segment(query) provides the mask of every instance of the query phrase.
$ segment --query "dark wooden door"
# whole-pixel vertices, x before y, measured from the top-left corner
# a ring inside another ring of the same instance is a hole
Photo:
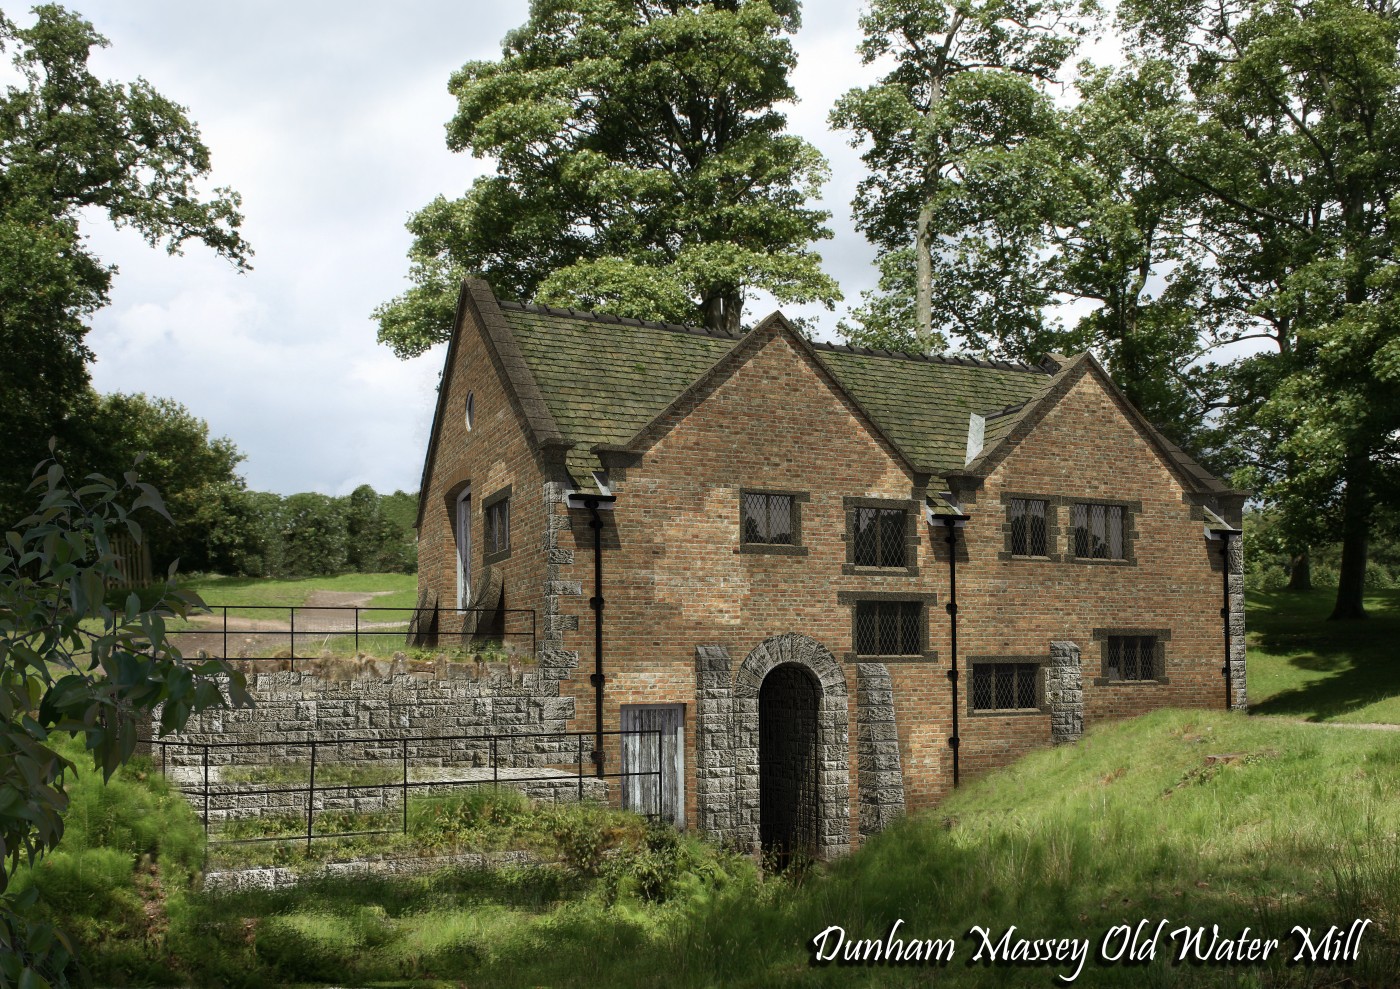
[[[681,828],[685,827],[684,756],[684,704],[666,705],[623,705],[621,709],[623,793],[623,807],[643,814],[654,815]]]
[[[759,696],[760,844],[779,870],[796,857],[811,857],[815,852],[818,834],[818,712],[821,688],[805,669],[792,663],[775,667],[764,679]]]

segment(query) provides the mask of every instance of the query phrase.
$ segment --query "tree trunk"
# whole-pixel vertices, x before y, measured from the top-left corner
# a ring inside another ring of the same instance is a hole
[[[932,276],[931,246],[929,232],[932,221],[932,204],[926,201],[921,207],[917,222],[916,241],[916,316],[915,339],[924,342],[932,340],[931,286]]]
[[[1371,511],[1369,484],[1369,460],[1364,454],[1350,459],[1346,475],[1346,486],[1342,501],[1342,550],[1337,597],[1329,620],[1355,620],[1367,618],[1363,601],[1365,572]]]
[[[1310,568],[1310,550],[1305,547],[1290,555],[1290,575],[1287,589],[1291,591],[1309,591],[1313,589]]]

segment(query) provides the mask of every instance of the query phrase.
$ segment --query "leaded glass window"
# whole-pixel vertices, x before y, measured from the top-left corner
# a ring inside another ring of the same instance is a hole
[[[972,666],[972,710],[979,711],[1037,709],[1036,678],[1039,665],[1032,663],[979,663]]]
[[[1082,559],[1097,559],[1124,560],[1123,507],[1118,505],[1080,503],[1072,506],[1072,523],[1075,557]]]
[[[1012,498],[1009,506],[1011,530],[1011,551],[1013,555],[1044,557],[1048,555],[1046,518],[1048,502],[1043,500]]]
[[[1111,680],[1153,680],[1157,678],[1157,640],[1155,636],[1108,636],[1107,641],[1107,662],[1106,677]]]
[[[861,601],[856,604],[855,652],[860,656],[899,656],[918,655],[921,651],[920,627],[923,610],[919,601]]]
[[[745,492],[741,498],[742,506],[741,536],[742,542],[750,544],[791,545],[795,544],[794,529],[794,500],[792,495]]]
[[[883,567],[906,567],[908,511],[900,508],[857,507],[854,511],[853,525],[854,553],[854,564],[858,566]]]

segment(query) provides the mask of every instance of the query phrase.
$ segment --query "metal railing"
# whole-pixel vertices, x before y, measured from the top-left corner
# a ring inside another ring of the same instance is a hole
[[[590,756],[597,735],[592,732],[566,732],[373,738],[339,738],[311,737],[298,741],[199,743],[156,739],[150,744],[160,748],[161,774],[200,809],[207,846],[305,840],[308,853],[317,839],[358,837],[409,832],[409,796],[412,791],[531,785],[573,790],[582,802],[592,780],[620,780],[625,793],[627,780],[656,779],[646,808],[629,807],[653,821],[662,816],[664,730],[656,729],[603,732],[606,737],[654,739],[655,769],[595,773]],[[399,791],[393,807],[401,811],[401,827],[348,831],[316,831],[317,795],[338,794],[350,802],[362,791],[378,791],[384,814],[391,809],[391,793]],[[289,797],[291,804],[304,803],[305,833],[236,838],[210,837],[215,813],[224,812],[224,821],[269,816],[253,812],[267,809],[270,798]],[[324,770],[327,750],[358,744],[376,755],[348,763],[355,768],[394,765],[397,779],[317,785],[318,758]],[[263,785],[211,778],[224,776],[226,768],[249,769],[297,766],[288,759],[304,750],[309,756],[307,785]],[[280,757],[251,763],[233,758],[233,749],[275,749]],[[470,775],[474,778],[414,778],[413,761],[437,764],[419,767]],[[459,742],[463,765],[444,766],[443,748]],[[508,755],[545,765],[501,767],[501,750],[510,749]],[[179,767],[171,765],[173,749],[199,755]],[[489,751],[489,766],[467,765],[475,754]],[[534,751],[516,752],[521,742]],[[227,798],[231,806],[214,806]],[[638,787],[632,793],[645,792],[648,788]]]
[[[341,606],[210,605],[207,612],[214,622],[194,623],[174,634],[198,636],[219,649],[220,658],[259,661],[284,661],[294,669],[297,661],[323,658],[324,654],[358,656],[364,649],[371,657],[388,659],[396,651],[418,648],[447,653],[457,659],[470,655],[504,659],[513,656],[533,657],[536,646],[536,618],[534,609],[503,609],[409,608]]]

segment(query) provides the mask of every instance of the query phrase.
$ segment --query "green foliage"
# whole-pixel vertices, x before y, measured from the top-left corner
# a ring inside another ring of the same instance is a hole
[[[161,732],[180,729],[192,714],[213,706],[248,702],[243,677],[218,660],[186,666],[166,638],[166,623],[199,606],[198,598],[180,590],[172,579],[141,591],[107,593],[120,574],[110,538],[116,533],[142,537],[132,513],[145,509],[164,514],[158,492],[129,473],[120,484],[95,474],[74,489],[57,461],[47,464],[34,486],[43,490],[38,510],[6,534],[0,554],[0,854],[0,893],[23,856],[30,862],[57,846],[63,835],[67,775],[75,766],[56,746],[58,735],[79,736],[106,778],[133,756],[139,723],[159,707]],[[32,893],[23,891],[0,901],[0,945],[11,962],[0,963],[0,985],[27,984],[36,972],[61,980],[69,949],[45,928],[21,919],[17,912],[32,906]]]
[[[1248,332],[1270,339],[1271,351],[1238,365],[1231,423],[1247,440],[1247,483],[1266,493],[1298,530],[1325,520],[1344,543],[1334,618],[1361,617],[1367,548],[1379,500],[1394,500],[1400,419],[1400,320],[1396,320],[1397,227],[1393,205],[1400,179],[1393,153],[1400,134],[1400,11],[1354,0],[1236,5],[1210,11],[1190,2],[1134,2],[1119,7],[1142,58],[1181,65],[1182,97],[1190,101],[1192,125],[1171,130],[1149,165],[1184,179],[1218,303],[1235,311]]]
[[[978,343],[989,335],[998,342],[1036,334],[1051,290],[1024,273],[1033,265],[1038,245],[1028,236],[985,235],[993,203],[1014,211],[1015,200],[968,194],[973,188],[997,182],[1028,142],[1052,136],[1055,120],[1047,88],[1073,51],[1084,28],[1070,21],[1078,6],[1071,0],[1043,2],[943,2],[939,0],[875,0],[861,16],[863,63],[891,66],[877,84],[847,92],[831,112],[832,125],[854,131],[853,144],[867,144],[863,159],[872,173],[860,182],[852,207],[857,225],[880,250],[881,284],[855,313],[858,326],[843,325],[842,332],[855,343],[923,352],[943,350],[952,335]]]
[[[283,536],[283,566],[286,573],[295,575],[336,574],[348,569],[348,535],[343,503],[320,493],[299,493],[284,498],[282,506]]]
[[[56,5],[45,4],[34,9],[35,23],[26,29],[0,14],[0,48],[9,54],[15,70],[0,96],[0,349],[0,395],[0,518],[13,520],[25,512],[24,491],[32,466],[44,457],[44,441],[59,428],[67,446],[82,439],[69,423],[88,401],[86,319],[107,302],[113,270],[92,253],[80,227],[92,214],[104,212],[114,225],[135,227],[149,243],[177,254],[187,241],[199,240],[245,269],[250,251],[239,235],[239,197],[229,189],[215,189],[211,197],[202,197],[196,185],[210,173],[210,156],[187,112],[141,80],[129,84],[99,81],[87,68],[91,50],[108,44],[88,22]]]
[[[826,163],[808,142],[784,132],[786,118],[773,107],[796,98],[787,78],[795,59],[788,36],[798,25],[794,0],[698,0],[640,5],[627,0],[534,0],[528,23],[506,36],[499,61],[467,63],[449,82],[459,107],[448,127],[449,147],[496,160],[496,174],[479,179],[462,199],[436,198],[409,221],[412,288],[376,311],[382,340],[404,357],[448,337],[461,277],[481,275],[504,297],[604,309],[621,315],[738,328],[748,290],[760,287],[784,302],[834,302],[840,293],[807,245],[828,236],[825,212],[807,207],[826,175]]]
[[[81,411],[83,460],[97,471],[114,475],[141,456],[142,476],[162,493],[170,519],[151,519],[143,529],[154,566],[162,571],[177,559],[185,569],[204,570],[216,566],[216,533],[230,523],[215,513],[242,491],[244,483],[236,468],[244,458],[229,438],[210,438],[208,424],[173,399],[118,393],[92,397],[91,406]]]
[[[1314,567],[1316,590],[1305,592],[1279,590],[1254,592],[1247,595],[1248,663],[1248,692],[1252,713],[1321,721],[1400,724],[1400,670],[1393,661],[1395,641],[1400,634],[1400,591],[1389,589],[1366,590],[1365,602],[1371,619],[1362,623],[1330,624],[1325,621],[1335,592],[1337,548],[1332,547],[1319,554],[1322,560]]]

